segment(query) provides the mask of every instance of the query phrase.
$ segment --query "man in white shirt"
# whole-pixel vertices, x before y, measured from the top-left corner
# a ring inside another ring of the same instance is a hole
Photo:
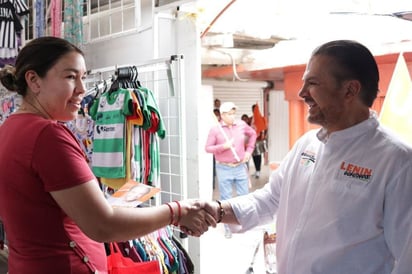
[[[315,49],[307,65],[299,95],[309,107],[308,122],[320,125],[321,129],[309,131],[299,139],[263,188],[247,195],[219,202],[206,202],[206,209],[215,216],[216,220],[230,224],[233,232],[243,232],[256,226],[271,222],[277,215],[277,265],[279,274],[304,274],[308,273],[337,274],[401,274],[412,273],[412,184],[412,148],[379,124],[376,113],[370,109],[378,91],[379,73],[375,59],[367,48],[354,41],[340,40],[326,43]]]

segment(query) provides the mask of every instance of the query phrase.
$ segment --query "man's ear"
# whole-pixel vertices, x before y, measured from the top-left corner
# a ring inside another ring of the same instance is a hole
[[[346,90],[345,97],[349,99],[352,98],[352,99],[358,96],[361,91],[361,83],[357,80],[349,80],[345,85]]]
[[[37,95],[40,91],[40,82],[39,84],[40,78],[36,72],[32,70],[28,70],[25,74],[25,79],[27,84],[29,88],[33,93]]]

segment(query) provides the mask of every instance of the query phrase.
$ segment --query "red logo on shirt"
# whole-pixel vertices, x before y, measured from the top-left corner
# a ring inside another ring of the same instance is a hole
[[[364,181],[368,181],[371,179],[373,171],[371,168],[364,167],[349,163],[346,163],[344,160],[341,164],[340,169],[344,171],[343,175],[357,179]]]

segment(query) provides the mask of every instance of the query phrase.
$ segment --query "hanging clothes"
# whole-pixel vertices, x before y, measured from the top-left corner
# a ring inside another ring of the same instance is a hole
[[[95,122],[92,159],[92,170],[104,185],[116,190],[128,181],[132,180],[153,186],[160,185],[160,157],[159,138],[166,138],[166,129],[155,97],[150,89],[142,87],[137,78],[137,71],[135,67],[123,67],[116,70],[117,78],[112,79],[110,86],[94,100],[89,110],[91,116]]]
[[[156,132],[161,139],[164,139],[165,137],[166,132],[163,120],[158,107],[157,102],[151,90],[147,88],[143,87],[139,87],[137,91],[140,91],[145,99],[148,111],[150,112],[150,116],[148,117],[147,121],[148,122],[143,124],[143,129],[149,130],[152,132]]]
[[[143,118],[143,122],[141,126],[135,126],[134,129],[135,142],[134,143],[134,160],[138,163],[142,164],[141,172],[139,173],[140,177],[136,179],[143,183],[151,185],[156,185],[159,180],[160,174],[160,156],[159,141],[157,137],[164,139],[166,135],[166,131],[161,113],[158,107],[157,102],[151,90],[143,86],[133,90],[141,106],[141,111]]]
[[[126,178],[126,173],[125,165],[126,161],[126,116],[130,115],[131,111],[129,107],[129,102],[131,98],[129,91],[125,89],[120,89],[116,91],[103,93],[90,110],[90,115],[95,121],[94,139],[92,161],[92,169],[95,175],[99,177],[112,178]]]
[[[44,36],[45,26],[46,26],[45,21],[45,16],[44,12],[45,8],[45,4],[43,0],[36,0],[35,5],[35,15],[36,19],[35,28],[35,38],[42,37]]]
[[[142,237],[125,242],[118,242],[117,244],[123,256],[131,258],[135,262],[139,262],[158,261],[162,269],[163,274],[169,273],[170,274],[194,274],[194,266],[190,256],[178,239],[173,234],[171,227],[167,226]],[[109,253],[108,243],[105,243],[107,253]]]
[[[126,174],[124,177],[118,178],[113,178],[101,177],[100,179],[102,183],[110,187],[111,188],[116,190],[120,188],[126,183],[130,180],[134,180],[134,182],[136,178],[131,175],[134,174],[133,167],[131,166],[133,153],[132,150],[132,126],[130,122],[126,120],[126,130],[124,138],[126,143],[126,149],[125,153],[126,157],[125,162],[125,170]]]
[[[72,131],[76,138],[79,142],[81,147],[85,154],[90,167],[92,166],[93,139],[94,133],[94,121],[87,112],[82,114],[79,114],[77,118],[73,120],[66,123],[66,126]]]
[[[21,96],[17,94],[14,92],[9,92],[4,89],[5,88],[0,88],[0,125],[13,113],[16,111],[21,104]]]
[[[29,10],[26,4],[23,0],[0,0],[0,37],[3,37],[0,40],[0,59],[6,59],[8,63],[10,61],[17,56],[19,48],[21,44],[21,39],[20,35],[23,28],[22,24],[20,22],[20,17],[25,15],[29,13]],[[4,60],[0,62],[6,64],[7,64]]]
[[[64,0],[64,38],[75,45],[79,47],[83,44],[83,24],[82,20],[83,16],[83,0]]]
[[[51,30],[51,36],[57,37],[61,37],[62,16],[62,0],[52,0],[50,3],[50,10]]]

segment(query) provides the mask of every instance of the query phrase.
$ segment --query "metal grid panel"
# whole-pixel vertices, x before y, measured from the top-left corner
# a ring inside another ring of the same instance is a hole
[[[157,100],[159,109],[166,127],[167,133],[166,138],[160,141],[160,184],[161,190],[159,203],[169,202],[175,200],[181,200],[184,196],[184,180],[183,176],[184,164],[182,145],[183,147],[182,129],[183,125],[181,116],[182,106],[181,102],[182,98],[181,95],[179,70],[181,65],[180,58],[174,62],[172,62],[170,67],[157,66],[156,71],[150,71],[144,72],[144,67],[138,68],[139,74],[139,79],[142,85],[152,90]]]
[[[107,37],[111,37],[115,34],[118,34],[137,29],[137,17],[136,0],[85,0],[87,3],[87,11],[85,12],[84,23],[85,40],[90,41]]]
[[[83,35],[85,43],[104,38],[113,38],[113,35],[121,35],[131,31],[135,31],[140,23],[140,6],[138,6],[141,2],[137,0],[79,0],[83,11]],[[36,2],[33,0],[28,0],[27,4],[30,10],[25,21],[24,36],[23,40],[30,40],[36,37],[50,35],[51,31],[50,10],[51,0],[44,1],[42,7],[41,11],[36,10]],[[43,35],[37,34],[36,27],[38,18],[44,18],[44,24]],[[63,35],[65,1],[62,0],[62,8],[61,12],[62,20],[62,37]],[[38,17],[37,14],[42,14]],[[147,0],[143,2],[146,4]]]
[[[181,83],[183,82],[183,63],[182,56],[172,56],[171,60],[154,60],[148,64],[136,65],[138,72],[138,78],[142,86],[146,87],[152,91],[155,97],[166,128],[166,137],[159,142],[160,158],[160,184],[161,192],[143,205],[151,206],[186,198],[186,183],[184,175],[186,170],[186,166],[183,155],[185,155],[184,146],[185,142],[184,131],[184,123],[182,123],[183,99],[182,95],[183,91]],[[100,80],[110,79],[115,72],[115,67],[92,70],[86,82],[88,86],[92,87]],[[130,65],[123,65],[117,67],[124,67]]]

